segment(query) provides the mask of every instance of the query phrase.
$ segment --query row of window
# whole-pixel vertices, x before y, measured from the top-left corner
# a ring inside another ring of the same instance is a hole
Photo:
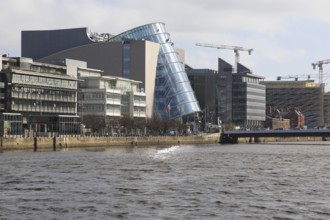
[[[144,96],[134,96],[134,102],[145,102],[146,101],[146,97]]]
[[[88,105],[84,105],[84,110],[89,112],[94,111],[103,111],[104,113],[104,105],[92,105],[86,104]]]
[[[60,108],[44,107],[40,108],[38,107],[19,105],[13,105],[12,109],[13,111],[22,112],[34,112],[42,114],[43,113],[49,113],[66,114],[76,114],[75,108]]]
[[[104,93],[85,93],[84,96],[84,100],[103,100],[104,98]]]
[[[255,84],[259,84],[261,80],[262,81],[264,80],[262,79],[252,77],[242,77],[242,82],[252,83]]]
[[[107,93],[107,99],[120,100],[121,98],[121,94],[113,93]]]
[[[14,85],[12,88],[12,96],[14,97],[30,99],[43,99],[43,100],[47,99],[51,99],[53,100],[56,96],[56,99],[70,100],[74,101],[76,96],[76,92],[72,90],[61,90],[47,89],[28,87]]]
[[[12,83],[27,84],[52,87],[62,88],[73,89],[77,89],[77,82],[73,80],[60,79],[44,77],[42,76],[34,76],[19,74],[12,74]]]
[[[11,102],[12,108],[18,109],[16,108],[21,108],[25,110],[39,109],[43,110],[44,109],[57,109],[57,111],[64,111],[69,110],[67,109],[73,110],[75,109],[75,105],[74,103],[62,102],[52,102],[28,100],[14,100]]]

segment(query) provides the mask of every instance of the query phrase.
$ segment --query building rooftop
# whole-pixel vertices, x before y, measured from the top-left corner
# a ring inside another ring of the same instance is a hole
[[[321,86],[321,84],[319,83],[315,83],[314,80],[307,80],[303,81],[264,81],[260,83],[263,84],[267,86],[267,88],[316,88]]]

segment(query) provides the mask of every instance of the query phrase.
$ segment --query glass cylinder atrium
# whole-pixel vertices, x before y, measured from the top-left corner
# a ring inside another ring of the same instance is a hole
[[[185,71],[184,65],[175,49],[170,39],[170,35],[166,32],[164,23],[152,23],[129,30],[110,39],[110,41],[120,41],[132,39],[133,40],[145,40],[161,44],[160,45],[160,52],[159,50],[155,86],[155,112],[158,117],[162,119],[173,119],[193,114],[199,112],[200,108]]]

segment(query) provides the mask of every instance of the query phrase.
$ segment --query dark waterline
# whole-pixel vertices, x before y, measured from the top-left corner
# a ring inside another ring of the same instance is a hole
[[[330,219],[330,192],[328,188],[330,184],[330,147],[324,142],[312,143],[252,144],[226,145],[191,145],[164,147],[151,147],[109,148],[104,151],[92,152],[83,151],[63,152],[14,153],[0,154],[0,219],[159,219]]]

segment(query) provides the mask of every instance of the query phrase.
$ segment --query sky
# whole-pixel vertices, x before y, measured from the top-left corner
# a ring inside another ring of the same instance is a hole
[[[45,30],[87,27],[93,32],[108,33],[115,35],[144,24],[159,22],[165,23],[167,32],[170,33],[174,46],[185,50],[185,62],[194,68],[205,68],[217,70],[217,62],[218,56],[235,66],[235,53],[230,50],[196,46],[196,43],[205,43],[219,45],[239,46],[254,50],[250,56],[246,51],[240,51],[240,62],[247,67],[255,74],[262,76],[267,80],[275,80],[278,76],[290,80],[297,76],[299,80],[304,80],[309,75],[318,82],[319,76],[319,68],[313,69],[311,64],[320,61],[330,59],[330,1],[326,0],[197,0],[169,0],[165,1],[153,0],[12,0],[0,2],[0,37],[0,53],[12,56],[21,56],[21,30]],[[330,64],[323,64],[323,82],[330,87]]]

